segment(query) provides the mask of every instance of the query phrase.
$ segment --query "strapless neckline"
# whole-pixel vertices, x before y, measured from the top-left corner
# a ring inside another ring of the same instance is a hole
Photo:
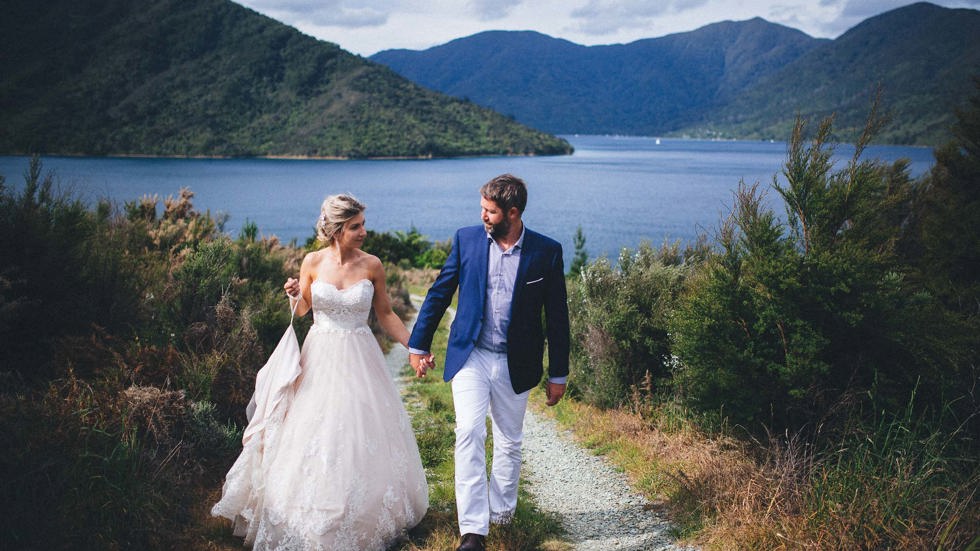
[[[373,300],[374,288],[371,281],[366,278],[361,279],[342,288],[338,288],[336,284],[318,278],[311,284],[312,306],[314,322],[311,333],[326,331],[358,332],[371,333],[367,324]]]
[[[373,285],[370,279],[363,278],[354,283],[342,288],[337,287],[336,285],[328,281],[318,278],[316,278],[312,284],[321,283],[325,285],[329,286],[339,292],[343,292],[352,289],[365,282]]]

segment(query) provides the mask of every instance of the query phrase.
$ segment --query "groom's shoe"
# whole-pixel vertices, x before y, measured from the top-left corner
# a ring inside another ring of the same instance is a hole
[[[460,545],[456,551],[485,551],[485,537],[481,535],[472,533],[467,533],[462,536]]]

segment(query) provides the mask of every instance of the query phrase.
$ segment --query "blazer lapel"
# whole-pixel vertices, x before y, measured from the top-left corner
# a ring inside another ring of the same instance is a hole
[[[517,274],[514,285],[514,293],[512,298],[511,309],[513,313],[513,305],[518,303],[525,287],[525,283],[529,266],[532,261],[535,250],[533,243],[534,239],[530,230],[525,229],[525,234],[519,261]]]
[[[480,241],[475,244],[474,250],[477,257],[475,260],[474,267],[477,271],[476,276],[477,290],[479,305],[478,311],[482,313],[485,306],[487,288],[488,266],[488,259],[489,253],[490,241],[485,232],[480,234]]]

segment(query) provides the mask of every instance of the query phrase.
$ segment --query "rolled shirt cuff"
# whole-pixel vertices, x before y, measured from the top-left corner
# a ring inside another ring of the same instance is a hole
[[[548,380],[549,383],[557,384],[566,385],[568,377],[566,375],[561,377],[550,377]],[[429,351],[422,350],[411,347],[409,347],[408,351],[412,354],[423,355],[428,355]]]

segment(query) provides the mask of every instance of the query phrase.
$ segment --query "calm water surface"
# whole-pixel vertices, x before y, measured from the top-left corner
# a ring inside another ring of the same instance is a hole
[[[603,255],[615,258],[622,247],[634,248],[642,242],[691,241],[700,233],[712,234],[727,211],[740,181],[760,183],[767,190],[785,162],[787,147],[783,142],[724,142],[597,136],[565,136],[576,147],[575,155],[556,157],[378,161],[149,159],[45,157],[43,168],[54,173],[59,184],[90,204],[105,197],[120,204],[146,195],[175,196],[183,186],[194,191],[196,208],[230,215],[225,230],[235,236],[246,220],[255,221],[261,234],[302,242],[312,235],[321,200],[330,193],[351,192],[368,205],[368,228],[380,231],[407,230],[414,226],[431,240],[447,240],[459,226],[479,223],[479,187],[493,176],[510,171],[529,182],[529,203],[523,218],[528,226],[562,241],[569,264],[575,227],[582,226],[591,258]],[[910,159],[912,176],[922,175],[934,162],[931,148],[882,146],[869,148],[864,157],[886,160]],[[22,186],[27,157],[0,157],[0,172],[15,189]],[[842,144],[837,167],[843,167],[853,150]],[[768,193],[768,202],[782,214],[782,204],[775,192]]]

